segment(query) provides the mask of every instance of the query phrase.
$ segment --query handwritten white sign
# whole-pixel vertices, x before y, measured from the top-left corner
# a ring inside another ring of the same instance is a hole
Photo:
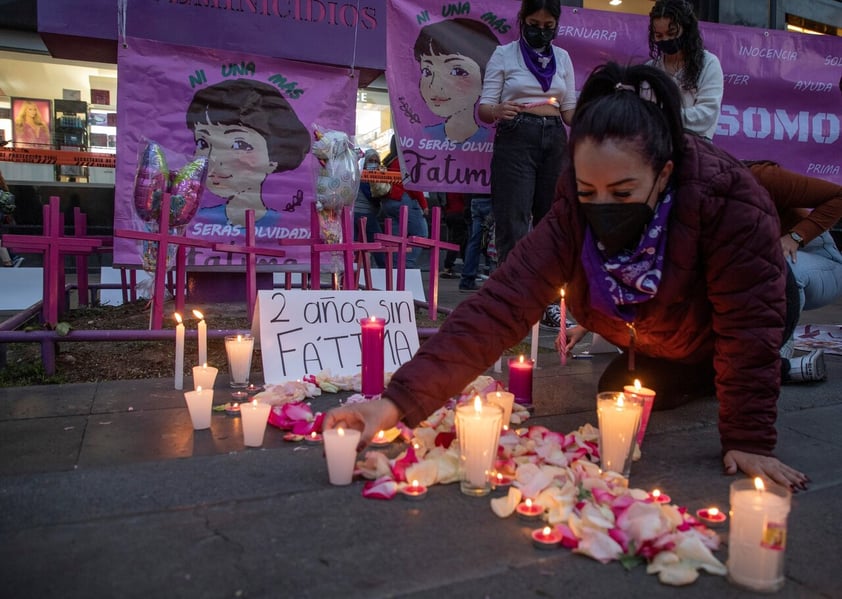
[[[419,347],[414,303],[411,292],[308,290],[260,290],[255,315],[260,321],[253,329],[258,330],[265,382],[269,384],[279,384],[328,369],[335,375],[355,375],[361,371],[361,333],[360,320],[374,316],[384,318],[386,322],[384,341],[384,367],[387,372],[393,372],[412,357]]]

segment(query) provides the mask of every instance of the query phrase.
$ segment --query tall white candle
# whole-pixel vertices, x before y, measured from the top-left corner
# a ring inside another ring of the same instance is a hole
[[[213,396],[213,390],[206,390],[198,387],[193,391],[189,391],[184,393],[185,398],[188,408],[194,430],[200,430],[209,428],[211,423]]]
[[[195,309],[191,312],[200,320],[197,326],[198,348],[198,364],[202,365],[207,363],[207,325],[204,319],[203,313]]]
[[[180,315],[175,312],[174,317],[177,323],[176,328],[176,338],[174,376],[175,389],[179,390],[183,389],[184,351],[185,339],[185,328]]]
[[[323,432],[323,439],[329,479],[330,483],[334,485],[347,485],[352,482],[357,453],[357,448],[361,435],[360,431],[352,429],[344,429],[340,427],[336,429],[328,429]]]
[[[604,471],[612,471],[627,477],[629,476],[635,441],[642,413],[642,400],[632,397],[628,397],[618,392],[604,392],[597,395],[597,403],[599,430],[599,446],[601,466]]]
[[[731,519],[729,539],[728,578],[736,584],[756,591],[767,592],[780,590],[784,583],[784,555],[786,542],[787,518],[790,509],[791,495],[789,490],[773,483],[766,484],[759,478],[738,480],[731,484],[730,491]]]
[[[240,406],[240,410],[244,439],[244,445],[248,447],[257,447],[262,446],[266,427],[272,405],[254,400],[249,403],[245,403]]]
[[[225,336],[225,345],[229,365],[230,381],[231,387],[238,388],[247,386],[249,377],[253,350],[254,339],[249,335]]]
[[[477,496],[487,494],[490,490],[489,473],[493,468],[497,451],[503,413],[502,408],[496,405],[484,404],[478,395],[473,401],[457,405],[455,418],[462,471],[461,489],[463,493]]]

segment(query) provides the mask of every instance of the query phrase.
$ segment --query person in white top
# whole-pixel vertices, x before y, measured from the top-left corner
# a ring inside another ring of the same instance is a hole
[[[564,164],[568,161],[566,125],[571,123],[576,101],[573,65],[567,51],[551,44],[557,33],[561,11],[560,0],[522,0],[518,18],[520,38],[496,49],[487,64],[478,111],[480,119],[488,123],[496,123],[490,178],[490,188],[495,226],[495,240],[499,262],[503,262],[519,240],[544,217],[552,204],[556,182]],[[546,324],[554,328],[558,325],[558,312],[545,314]]]
[[[649,34],[650,64],[667,72],[678,85],[682,95],[682,115],[685,128],[709,140],[713,139],[720,114],[724,87],[723,72],[718,58],[710,52],[705,50],[697,19],[690,4],[684,0],[657,0],[650,12]]]

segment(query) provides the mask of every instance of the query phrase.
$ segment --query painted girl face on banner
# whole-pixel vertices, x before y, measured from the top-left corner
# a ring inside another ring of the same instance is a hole
[[[269,159],[268,149],[266,140],[258,131],[246,126],[205,124],[196,124],[194,131],[196,142],[196,156],[208,156],[209,166],[206,187],[218,196],[227,198],[242,193],[259,190],[267,175],[275,171],[277,163]]]
[[[430,55],[421,58],[421,77],[419,83],[419,90],[425,102],[433,113],[446,119],[467,111],[472,119],[475,102],[482,90],[482,74],[479,66],[473,59],[458,54]]]

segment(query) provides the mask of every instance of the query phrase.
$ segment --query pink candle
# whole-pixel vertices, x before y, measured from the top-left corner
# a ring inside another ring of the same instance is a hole
[[[516,508],[517,516],[526,520],[536,520],[541,518],[544,512],[544,507],[532,502],[531,498],[527,498],[524,502],[520,503]]]
[[[362,394],[368,396],[380,395],[384,387],[384,341],[385,319],[372,317],[360,321],[361,327],[362,373],[361,380]]]
[[[656,394],[654,390],[648,388],[642,387],[641,382],[636,378],[633,385],[628,385],[624,386],[624,393],[630,396],[637,396],[643,400],[643,410],[641,416],[641,421],[637,437],[637,442],[638,446],[642,446],[642,444],[652,409],[654,400]]]
[[[532,402],[532,388],[533,366],[532,360],[526,360],[522,354],[518,359],[512,358],[508,361],[509,373],[509,390],[515,397],[515,402],[524,405],[531,406]]]
[[[716,507],[710,507],[708,508],[700,509],[696,511],[696,516],[701,520],[705,522],[709,525],[717,525],[725,522],[727,518],[726,514],[722,512]]]
[[[542,549],[554,549],[560,547],[563,538],[561,533],[555,529],[547,526],[542,529],[537,529],[532,532],[533,545],[537,548]]]
[[[567,355],[566,316],[566,312],[565,291],[562,287],[561,291],[560,302],[560,327],[557,342],[558,349],[562,366],[565,366],[567,362]]]

